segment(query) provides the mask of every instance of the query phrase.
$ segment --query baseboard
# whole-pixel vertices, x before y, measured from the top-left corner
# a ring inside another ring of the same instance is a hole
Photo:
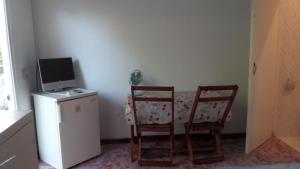
[[[102,139],[101,142],[102,145],[109,144],[115,144],[126,143],[130,143],[130,138],[122,138],[120,139]],[[237,139],[244,138],[246,137],[246,133],[223,133],[222,136],[223,139]],[[144,136],[149,140],[157,140],[159,138],[163,138],[167,136],[157,135],[152,135],[150,136]],[[175,135],[175,139],[184,139],[185,135],[183,134],[177,134],[179,135]],[[197,134],[196,138],[197,137],[202,138],[208,138],[208,135],[206,134]]]

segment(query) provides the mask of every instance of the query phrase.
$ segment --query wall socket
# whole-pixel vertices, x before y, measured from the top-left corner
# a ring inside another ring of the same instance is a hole
[[[21,73],[22,79],[26,80],[27,78],[28,80],[29,74],[29,70],[27,68],[23,68],[22,70],[21,68]]]

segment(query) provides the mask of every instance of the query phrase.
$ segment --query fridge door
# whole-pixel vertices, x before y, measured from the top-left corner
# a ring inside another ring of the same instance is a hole
[[[98,100],[96,95],[92,96],[76,99],[67,101],[59,103],[59,123],[61,144],[62,158],[63,164],[63,168],[67,168],[89,159],[100,154],[100,134],[99,121]]]

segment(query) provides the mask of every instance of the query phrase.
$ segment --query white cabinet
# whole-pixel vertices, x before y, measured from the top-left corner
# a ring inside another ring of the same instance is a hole
[[[42,160],[58,169],[63,169],[68,168],[91,158],[100,154],[100,137],[98,101],[96,93],[88,90],[80,89],[81,93],[64,92],[58,93],[46,93],[34,94],[34,99],[36,118],[39,151],[41,160]]]
[[[33,119],[32,114],[30,122],[21,122],[17,121],[5,131],[3,131],[2,137],[8,138],[0,144],[0,169],[38,169],[38,162],[36,145],[35,140],[34,126]],[[20,121],[24,121],[22,118]]]

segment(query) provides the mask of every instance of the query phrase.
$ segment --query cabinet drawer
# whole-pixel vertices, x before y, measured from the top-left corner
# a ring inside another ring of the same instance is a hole
[[[37,169],[37,157],[35,144],[34,129],[33,124],[34,123],[30,122],[21,129],[0,146],[0,165],[1,163],[0,169],[20,169],[18,168],[27,169]]]
[[[17,145],[21,143],[19,143],[21,139],[19,136],[19,132],[17,132],[5,142],[1,145],[0,146],[0,169],[3,169],[8,167],[6,166],[10,166],[12,161],[15,161],[17,157]]]
[[[18,169],[17,166],[16,159],[16,155],[13,156],[4,161],[0,163],[0,169]]]

